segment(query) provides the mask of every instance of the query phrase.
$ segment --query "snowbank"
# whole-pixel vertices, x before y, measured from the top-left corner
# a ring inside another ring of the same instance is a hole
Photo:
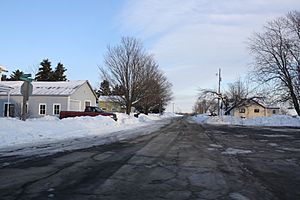
[[[285,115],[276,115],[269,117],[259,117],[247,119],[244,119],[231,116],[210,116],[212,117],[205,115],[198,115],[193,117],[193,121],[194,120],[198,123],[216,124],[231,125],[236,125],[257,126],[283,126],[300,127],[300,118],[298,117],[293,117]]]
[[[141,115],[137,118],[123,114],[117,114],[118,120],[117,122],[110,118],[102,116],[92,117],[84,117],[68,118],[60,120],[56,117],[47,116],[43,118],[33,119],[28,119],[27,122],[12,118],[0,118],[1,129],[0,130],[0,148],[11,147],[21,145],[35,145],[39,143],[49,143],[61,140],[94,136],[106,137],[113,132],[121,131],[143,126],[150,124],[157,120],[160,120],[167,117],[174,117],[174,115],[167,114],[162,116],[156,115]]]

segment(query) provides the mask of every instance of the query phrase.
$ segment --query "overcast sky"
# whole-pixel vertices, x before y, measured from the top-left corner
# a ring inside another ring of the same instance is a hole
[[[174,104],[175,111],[190,112],[195,101],[199,88],[217,88],[217,79],[216,75],[218,68],[222,68],[222,88],[225,89],[227,84],[245,76],[249,68],[251,57],[247,49],[247,40],[255,30],[259,32],[267,21],[283,15],[292,10],[300,9],[300,0],[168,0],[105,0],[74,0],[70,1],[54,0],[28,0],[24,1],[10,0],[1,0],[0,5],[0,65],[4,66],[11,72],[17,69],[21,69],[27,73],[35,73],[43,59],[49,58],[54,68],[58,62],[62,62],[68,70],[67,77],[71,80],[89,80],[94,87],[101,82],[98,68],[103,62],[103,56],[108,45],[118,44],[122,36],[132,36],[141,40],[149,53],[153,53],[161,67],[173,85],[174,100],[168,108],[171,112]]]

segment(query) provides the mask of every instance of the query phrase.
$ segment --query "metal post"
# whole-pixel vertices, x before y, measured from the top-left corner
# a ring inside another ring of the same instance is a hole
[[[8,100],[7,113],[7,117],[11,117],[9,116],[10,112],[10,90],[8,93]]]
[[[24,82],[24,89],[23,93],[24,91],[23,97],[22,112],[22,120],[25,121],[27,116],[27,103],[29,95],[29,82],[25,81]]]

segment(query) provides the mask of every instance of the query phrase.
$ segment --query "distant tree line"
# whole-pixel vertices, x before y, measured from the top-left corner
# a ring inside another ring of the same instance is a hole
[[[119,95],[121,98],[120,103],[126,107],[126,113],[129,114],[133,106],[141,112],[147,114],[153,111],[162,112],[167,104],[172,98],[171,84],[167,79],[163,72],[159,68],[159,66],[152,55],[146,53],[141,42],[134,38],[130,37],[123,37],[120,44],[115,46],[108,46],[106,54],[104,58],[104,66],[99,67],[102,79],[104,80],[101,84],[99,91],[97,91],[99,95]]]
[[[38,81],[66,81],[67,79],[65,73],[67,70],[62,63],[59,62],[55,68],[54,71],[51,66],[51,62],[47,59],[44,59],[40,64],[40,66],[37,73],[35,75],[35,80]],[[24,72],[18,69],[14,71],[13,71],[8,79],[8,77],[2,74],[1,80],[4,81],[19,81],[22,75],[24,75]]]

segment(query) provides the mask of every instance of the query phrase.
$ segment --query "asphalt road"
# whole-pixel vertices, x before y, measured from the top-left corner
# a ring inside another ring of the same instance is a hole
[[[70,151],[42,157],[35,156],[24,158],[2,157],[0,167],[0,200],[57,199],[75,200],[94,199],[209,199],[258,200],[262,199],[271,200],[281,199],[300,200],[300,129],[286,128],[253,128],[205,125],[200,125],[190,122],[186,119],[174,119],[170,124],[151,134],[107,145],[102,145],[85,149]]]

